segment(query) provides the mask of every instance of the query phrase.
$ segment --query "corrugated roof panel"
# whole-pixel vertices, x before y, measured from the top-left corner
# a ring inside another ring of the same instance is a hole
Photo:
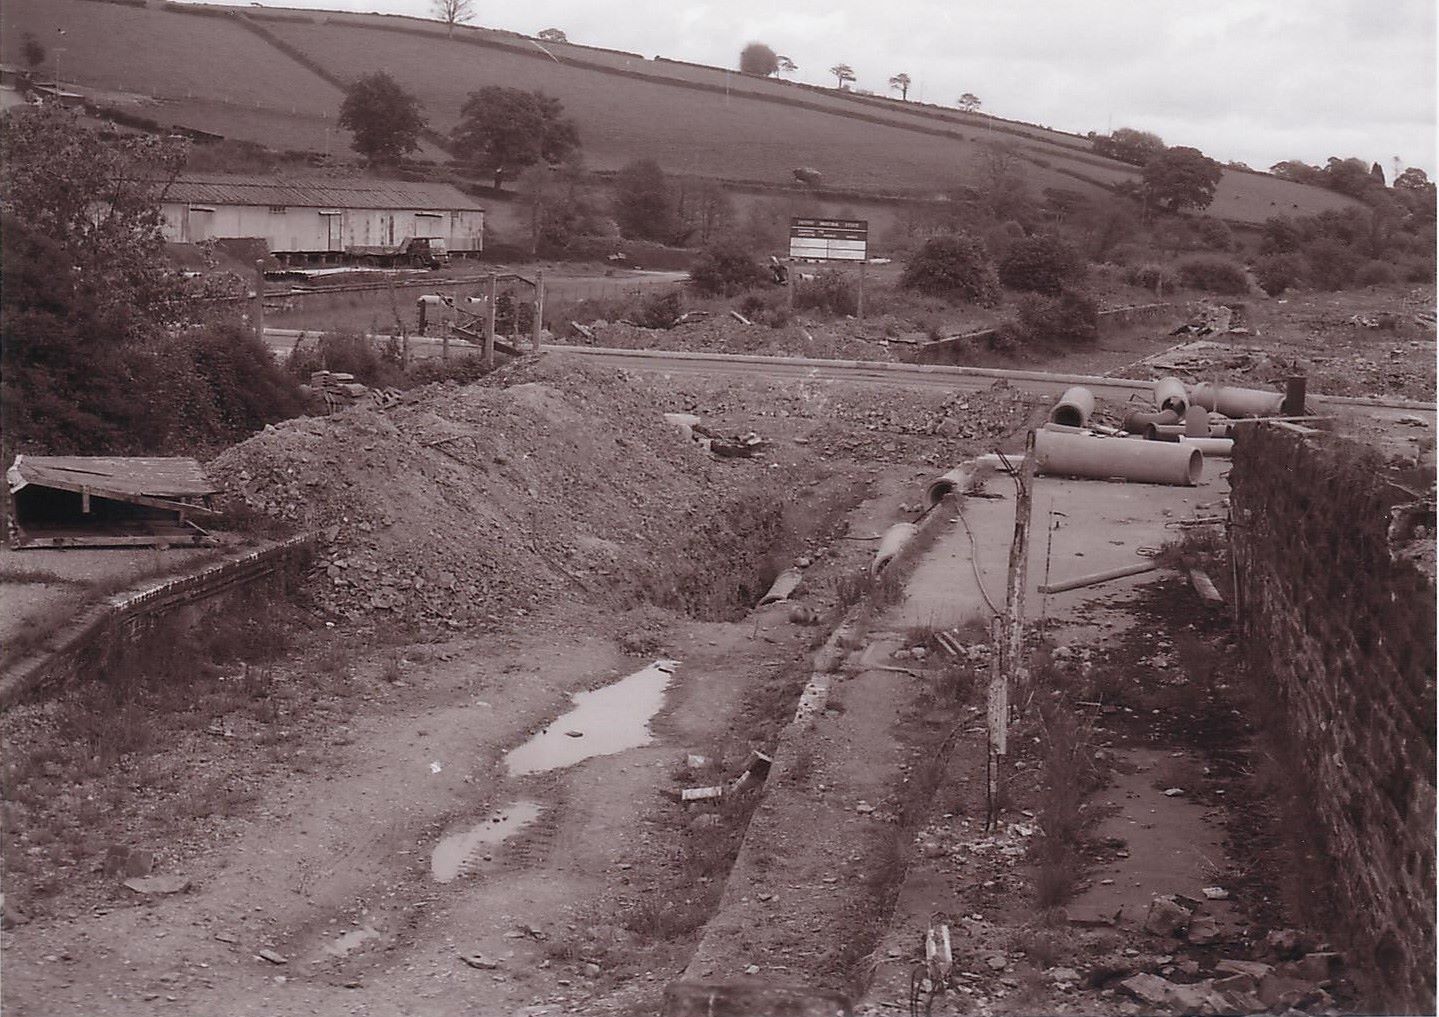
[[[17,457],[7,475],[12,491],[23,485],[72,487],[80,485],[122,494],[167,498],[201,497],[219,492],[220,488],[206,475],[202,466],[194,458],[176,457],[95,457],[22,455]]]
[[[166,200],[174,202],[255,206],[329,207],[450,211],[483,211],[484,207],[451,184],[348,178],[291,179],[259,176],[227,175],[223,176],[181,176],[166,189]]]

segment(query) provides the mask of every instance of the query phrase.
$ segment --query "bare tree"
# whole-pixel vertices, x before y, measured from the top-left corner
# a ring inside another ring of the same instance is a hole
[[[959,99],[958,106],[967,112],[976,112],[982,104],[980,98],[972,93],[965,92]]]
[[[901,91],[902,101],[907,101],[907,93],[911,83],[911,77],[906,73],[900,73],[890,78],[888,83],[891,88]]]
[[[854,72],[850,66],[846,64],[840,63],[830,68],[829,72],[837,77],[837,87],[842,89],[846,81],[851,82],[856,80]]]
[[[1004,221],[1016,217],[1030,201],[1028,184],[1024,161],[1011,144],[998,143],[984,146],[979,158],[979,189],[983,203],[995,220]]]
[[[437,19],[446,24],[448,34],[452,36],[455,25],[472,20],[475,16],[474,7],[474,0],[432,0],[432,10]]]
[[[783,55],[777,55],[777,74],[787,74],[796,72],[799,68],[792,59]]]

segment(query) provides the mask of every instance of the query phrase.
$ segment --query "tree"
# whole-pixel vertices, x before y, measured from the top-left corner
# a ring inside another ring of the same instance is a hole
[[[1155,156],[1145,165],[1142,176],[1145,196],[1149,203],[1175,212],[1185,208],[1201,210],[1210,206],[1223,172],[1220,164],[1193,147],[1175,146]]]
[[[1095,151],[1104,156],[1134,165],[1142,167],[1152,158],[1165,150],[1165,145],[1162,139],[1156,134],[1129,128],[1120,128],[1107,136],[1095,136],[1092,141]]]
[[[1030,196],[1024,163],[1013,145],[999,143],[984,146],[979,157],[979,194],[986,209],[994,219],[1001,221],[1020,218],[1029,210]]]
[[[474,0],[432,0],[432,10],[438,20],[442,21],[447,27],[447,34],[452,35],[456,24],[471,21],[474,16]]]
[[[542,41],[557,43],[568,43],[569,41],[565,32],[556,28],[548,28],[538,33],[537,38]]]
[[[340,109],[339,124],[353,133],[352,148],[373,164],[392,164],[419,148],[418,139],[426,124],[418,99],[404,91],[387,73],[380,71],[357,79],[347,90]]]
[[[1369,168],[1359,158],[1348,158],[1330,157],[1322,174],[1322,184],[1334,191],[1361,200],[1376,186],[1376,182],[1370,174]],[[1382,187],[1382,173],[1377,186]]]
[[[1434,186],[1429,180],[1425,171],[1419,167],[1408,167],[1396,176],[1393,185],[1394,189],[1424,191]]]
[[[765,279],[765,272],[743,247],[731,241],[715,243],[703,250],[695,260],[690,271],[690,281],[699,293],[712,296],[732,296],[758,285]]]
[[[573,121],[563,116],[563,108],[559,100],[543,93],[492,85],[470,93],[462,107],[460,120],[450,134],[455,153],[481,171],[492,173],[496,190],[502,189],[505,177],[542,161],[552,165],[562,162],[579,147],[578,133]]]
[[[923,294],[955,301],[972,302],[987,306],[998,302],[999,289],[994,270],[981,243],[972,236],[961,233],[931,237],[905,266],[900,282],[902,288],[915,290]]]
[[[1022,239],[1012,244],[998,266],[998,276],[1002,285],[1010,289],[1057,295],[1068,281],[1079,274],[1083,267],[1083,261],[1074,249],[1060,237],[1052,235],[1041,235]]]
[[[1274,164],[1269,169],[1269,173],[1274,176],[1295,182],[1313,184],[1321,184],[1323,179],[1323,171],[1317,167],[1305,163],[1301,160],[1287,160]]]
[[[778,57],[774,50],[765,44],[757,42],[751,42],[743,48],[740,55],[739,66],[742,73],[760,76],[768,76],[776,73],[779,69]]]
[[[974,113],[982,106],[982,100],[977,96],[972,93],[967,92],[960,96],[957,103],[960,108],[967,112]]]
[[[22,54],[28,68],[33,72],[39,70],[44,63],[47,55],[46,49],[32,32],[26,32],[23,37],[22,46]]]
[[[629,163],[619,171],[615,179],[615,216],[625,237],[667,242],[673,235],[675,210],[668,181],[660,166],[651,158]]]
[[[837,88],[842,89],[846,81],[851,82],[856,80],[854,72],[847,64],[840,63],[830,68],[829,72],[837,77]]]
[[[798,69],[797,64],[789,57],[782,55],[777,55],[778,68],[776,73],[783,74],[788,74],[795,73]]]
[[[901,90],[902,101],[907,101],[907,92],[912,82],[910,76],[906,73],[901,73],[894,76],[889,79],[889,85],[892,89]]]

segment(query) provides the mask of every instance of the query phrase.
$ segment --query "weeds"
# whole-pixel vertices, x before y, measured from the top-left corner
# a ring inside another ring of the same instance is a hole
[[[1092,724],[1078,720],[1070,703],[1056,695],[1041,705],[1042,743],[1044,749],[1038,815],[1043,834],[1037,846],[1036,903],[1041,911],[1061,906],[1068,900],[1079,874],[1077,851],[1084,824],[1082,805],[1087,794],[1103,780],[1092,760]]]

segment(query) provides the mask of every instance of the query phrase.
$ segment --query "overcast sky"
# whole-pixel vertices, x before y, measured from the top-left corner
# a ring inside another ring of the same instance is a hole
[[[1435,0],[963,0],[550,0],[476,0],[474,23],[531,34],[555,26],[576,42],[731,67],[745,42],[762,41],[799,64],[798,80],[834,84],[826,69],[843,61],[857,72],[857,88],[886,92],[888,78],[903,71],[912,78],[911,98],[952,105],[963,92],[973,92],[994,114],[1081,133],[1127,126],[1158,133],[1168,144],[1189,144],[1222,161],[1240,160],[1260,170],[1289,157],[1320,165],[1332,154],[1380,162],[1391,180],[1395,156],[1436,176]],[[434,0],[292,0],[280,6],[431,15]]]

